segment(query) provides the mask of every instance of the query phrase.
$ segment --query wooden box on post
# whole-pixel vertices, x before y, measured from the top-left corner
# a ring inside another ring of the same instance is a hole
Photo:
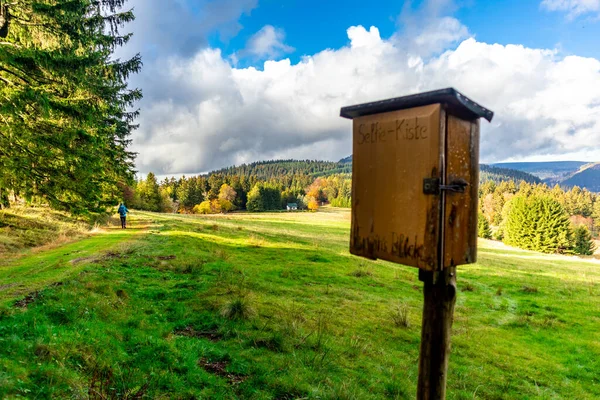
[[[340,116],[353,119],[353,153],[351,253],[373,259],[379,258],[419,268],[419,279],[424,282],[424,297],[417,400],[445,399],[450,334],[456,295],[456,266],[476,261],[479,158],[479,120],[482,116],[490,122],[494,114],[451,88],[430,92],[343,108]]]
[[[342,108],[340,116],[353,119],[352,222],[350,248],[352,254],[373,259],[382,259],[419,268],[426,271],[439,271],[445,267],[476,262],[478,185],[479,117],[491,120],[493,113],[473,102],[452,88],[430,92]]]

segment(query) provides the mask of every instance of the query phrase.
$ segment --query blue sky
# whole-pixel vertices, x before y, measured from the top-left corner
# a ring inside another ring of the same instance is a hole
[[[402,1],[385,0],[370,2],[362,0],[320,0],[263,0],[250,14],[241,16],[240,21],[243,28],[236,37],[226,40],[221,40],[218,33],[213,33],[210,38],[211,45],[222,49],[229,54],[243,49],[248,39],[267,24],[285,30],[286,42],[297,50],[287,55],[294,63],[304,55],[313,54],[326,48],[338,48],[347,44],[348,39],[344,32],[349,26],[361,25],[366,27],[377,26],[382,37],[389,37],[403,27],[399,17],[405,6]],[[537,48],[558,48],[563,53],[600,58],[600,24],[596,15],[591,14],[572,19],[566,17],[564,12],[551,11],[541,6],[539,1],[501,0],[483,1],[472,0],[452,5],[453,15],[470,29],[476,39],[487,43],[516,44]],[[414,2],[409,6],[413,11],[422,6],[422,2]],[[244,65],[257,64],[256,59],[241,60]]]
[[[408,2],[384,0],[361,1],[271,0],[172,0],[166,8],[163,0],[130,0],[137,18],[129,27],[135,38],[118,56],[141,52],[145,68],[130,83],[142,89],[140,128],[133,136],[133,150],[140,152],[136,164],[141,173],[152,171],[160,175],[194,174],[245,162],[282,158],[337,160],[351,154],[351,123],[338,117],[342,106],[451,86],[496,112],[493,123],[482,123],[481,158],[482,162],[568,160],[600,161],[600,0],[539,0],[535,1],[427,0]]]

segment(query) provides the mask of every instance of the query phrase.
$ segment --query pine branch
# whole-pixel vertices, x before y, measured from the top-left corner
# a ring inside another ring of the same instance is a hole
[[[8,73],[18,78],[27,84],[31,85],[31,81],[23,77],[15,72],[3,67],[0,64],[0,71],[3,71]]]

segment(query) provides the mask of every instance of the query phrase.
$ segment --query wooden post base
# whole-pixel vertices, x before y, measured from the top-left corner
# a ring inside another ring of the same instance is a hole
[[[450,335],[456,298],[456,267],[449,267],[440,272],[419,271],[419,279],[424,282],[424,299],[422,328],[417,395],[417,400],[445,400],[447,371],[450,348]]]

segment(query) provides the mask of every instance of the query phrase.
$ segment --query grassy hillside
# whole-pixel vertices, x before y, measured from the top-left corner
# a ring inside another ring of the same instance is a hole
[[[86,234],[90,231],[90,225],[75,219],[67,213],[56,211],[46,207],[17,207],[0,210],[0,258],[14,252],[43,245],[63,243]]]
[[[306,398],[339,399],[415,398],[422,292],[415,268],[359,259],[348,254],[349,211],[328,210],[316,213],[239,214],[208,217],[133,213],[128,231],[114,228],[69,245],[33,255],[3,259],[0,263],[0,398],[21,396],[32,398],[119,398],[145,395],[151,398],[278,399]],[[599,398],[600,346],[596,337],[600,323],[600,263],[509,249],[495,242],[481,241],[478,264],[459,267],[459,286],[448,380],[448,399]]]

